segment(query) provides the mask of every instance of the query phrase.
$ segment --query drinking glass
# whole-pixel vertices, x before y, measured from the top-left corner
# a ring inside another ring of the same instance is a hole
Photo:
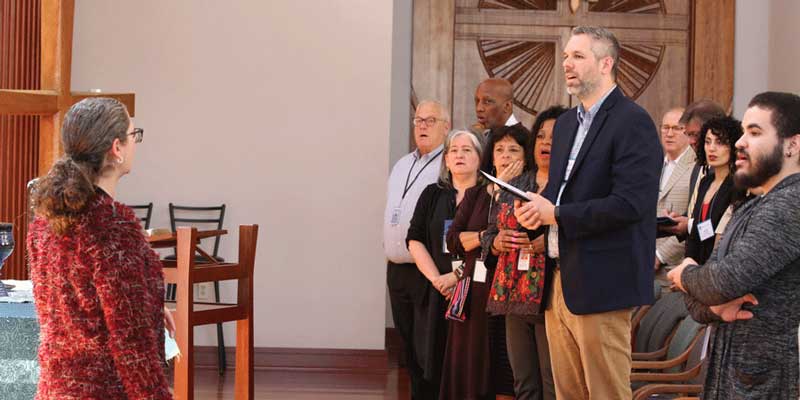
[[[2,274],[2,268],[6,259],[11,255],[14,249],[13,224],[0,222],[0,277]],[[0,282],[0,296],[7,296],[5,285]]]

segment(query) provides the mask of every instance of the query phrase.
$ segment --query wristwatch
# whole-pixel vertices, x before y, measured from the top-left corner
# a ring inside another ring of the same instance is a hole
[[[554,218],[557,224],[558,223],[560,222],[560,206],[556,205],[554,208]]]

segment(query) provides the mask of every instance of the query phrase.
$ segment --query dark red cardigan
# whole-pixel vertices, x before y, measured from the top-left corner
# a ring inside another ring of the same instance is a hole
[[[161,265],[157,255],[145,241],[140,224],[131,209],[99,190],[91,204],[75,225],[64,235],[54,235],[45,219],[38,218],[31,224],[27,240],[36,307],[41,331],[39,352],[40,372],[37,399],[171,399],[163,367],[164,337],[163,305],[164,287]]]

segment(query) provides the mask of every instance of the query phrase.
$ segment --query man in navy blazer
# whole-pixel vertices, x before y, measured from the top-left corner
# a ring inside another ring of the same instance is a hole
[[[625,96],[615,82],[620,44],[611,32],[603,28],[576,27],[564,50],[563,59],[567,91],[579,99],[579,106],[561,116],[555,124],[548,184],[541,196],[529,192],[532,201],[516,205],[515,216],[525,228],[544,233],[547,241],[549,301],[545,314],[557,395],[564,399],[630,399],[630,351],[631,307],[653,303],[654,260],[656,232],[656,209],[663,152],[655,125],[646,111]]]

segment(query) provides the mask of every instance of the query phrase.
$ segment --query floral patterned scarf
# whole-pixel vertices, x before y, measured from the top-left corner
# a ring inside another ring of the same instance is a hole
[[[500,254],[498,260],[487,304],[487,311],[492,314],[536,315],[540,313],[539,307],[541,303],[544,289],[545,271],[545,259],[543,253],[531,255],[530,268],[526,271],[517,270],[520,249],[515,249],[508,252]],[[497,229],[502,230],[506,229],[517,230],[521,229],[513,213],[513,204],[501,203],[497,218]]]

